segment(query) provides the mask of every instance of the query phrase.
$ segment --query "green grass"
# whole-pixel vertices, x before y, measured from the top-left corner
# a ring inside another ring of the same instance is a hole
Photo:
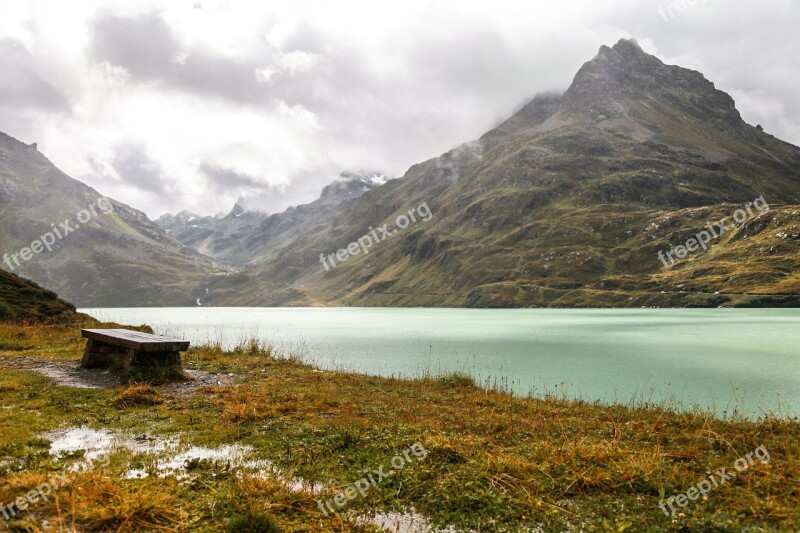
[[[800,528],[800,426],[796,421],[769,419],[759,421],[721,420],[702,412],[676,414],[665,408],[608,406],[555,399],[524,399],[477,387],[468,375],[454,374],[406,381],[315,370],[299,361],[281,358],[272,348],[247,341],[228,353],[215,346],[193,347],[184,359],[186,368],[236,375],[235,384],[202,389],[191,396],[171,393],[159,387],[139,386],[110,389],[73,389],[53,386],[48,380],[32,372],[5,368],[0,383],[0,405],[14,407],[0,410],[0,502],[9,502],[66,466],[47,455],[48,443],[40,437],[49,430],[79,426],[164,438],[179,435],[183,444],[212,447],[234,444],[252,446],[254,457],[269,461],[286,476],[324,485],[321,495],[292,491],[278,479],[230,471],[225,464],[203,461],[191,465],[190,479],[161,478],[123,479],[129,468],[152,468],[152,457],[127,451],[113,453],[109,465],[81,475],[47,502],[39,502],[15,524],[34,527],[43,519],[80,528],[130,531],[161,528],[218,531],[371,531],[355,522],[357,515],[414,508],[436,524],[483,531],[514,531],[527,527],[559,532],[571,527],[591,531],[737,531],[745,529],[791,532]],[[3,359],[25,356],[77,360],[82,346],[77,326],[54,328],[7,325],[0,329],[0,338],[19,337],[29,349],[0,352]],[[735,459],[763,445],[770,451],[770,463],[758,464],[684,509],[682,518],[668,518],[657,508],[661,497],[684,492],[714,470],[733,465]],[[428,453],[348,503],[339,516],[323,516],[316,499],[328,500],[364,476],[364,470],[388,466],[392,458],[419,441]]]

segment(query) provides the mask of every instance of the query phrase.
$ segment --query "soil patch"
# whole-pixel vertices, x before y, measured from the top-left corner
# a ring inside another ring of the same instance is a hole
[[[78,361],[52,361],[31,357],[0,359],[0,366],[34,371],[51,379],[58,386],[93,389],[100,388],[112,388],[124,385],[120,375],[108,369],[85,369],[80,366]],[[191,394],[204,387],[226,386],[234,383],[234,374],[217,374],[196,370],[184,369],[184,373],[192,379],[190,381],[160,385],[155,387],[159,392],[167,396]]]

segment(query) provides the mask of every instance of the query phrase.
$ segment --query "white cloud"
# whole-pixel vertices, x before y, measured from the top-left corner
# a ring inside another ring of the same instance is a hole
[[[800,145],[800,67],[800,41],[795,36],[800,9],[792,0],[766,0],[756,5],[744,0],[696,2],[666,21],[657,8],[675,4],[666,0],[570,0],[554,2],[419,0],[391,3],[357,0],[274,2],[215,0],[74,0],[3,0],[0,22],[0,46],[16,46],[6,79],[23,80],[25,89],[0,86],[0,130],[34,143],[63,170],[113,197],[144,209],[150,216],[186,208],[208,214],[227,210],[242,194],[272,211],[312,199],[341,170],[373,167],[398,176],[409,166],[482,134],[538,92],[565,89],[581,64],[591,58],[601,44],[612,44],[622,37],[637,37],[646,49],[669,62],[697,69],[734,96],[745,119],[790,142]]]
[[[7,39],[18,43],[22,45],[30,51],[33,45],[34,39],[34,35],[30,27],[32,16],[30,6],[26,0],[7,0],[3,3],[2,12],[2,16],[0,16],[0,40]]]

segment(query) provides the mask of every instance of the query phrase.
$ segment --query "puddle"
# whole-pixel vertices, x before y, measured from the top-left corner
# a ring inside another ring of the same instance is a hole
[[[225,465],[226,469],[243,468],[252,469],[254,465],[246,459],[252,454],[252,447],[235,444],[233,445],[224,445],[218,448],[192,447],[185,451],[178,453],[158,462],[157,469],[160,475],[173,475],[180,478],[186,476],[185,471],[194,464],[203,461]]]
[[[114,438],[110,431],[104,430],[95,430],[84,427],[78,427],[67,430],[57,431],[45,434],[43,438],[51,441],[50,450],[49,452],[51,456],[60,457],[80,450],[84,450],[84,459],[91,461],[103,455],[106,455],[111,448]]]
[[[144,435],[138,436],[121,436],[104,429],[97,430],[85,427],[78,427],[65,430],[59,430],[44,434],[43,438],[51,441],[50,456],[61,456],[84,449],[84,458],[91,461],[101,456],[107,455],[115,449],[126,449],[134,453],[152,454],[166,451],[177,447],[180,441],[176,438],[157,438]]]
[[[453,526],[448,526],[444,528],[438,528],[430,524],[429,520],[412,509],[412,511],[403,513],[393,512],[379,512],[371,516],[365,517],[361,517],[356,521],[361,526],[370,525],[376,526],[385,531],[399,533],[476,533],[476,530],[470,529],[457,529]],[[514,530],[527,533],[544,533],[544,529],[538,525],[532,528],[528,526],[523,526],[519,529]]]
[[[359,525],[371,525],[376,526],[386,531],[401,533],[455,533],[458,531],[451,526],[443,529],[432,526],[426,518],[420,514],[412,511],[413,512],[400,513],[390,512],[382,513],[378,513],[370,517],[363,517],[358,520]]]
[[[279,480],[287,490],[297,493],[303,493],[320,494],[324,489],[326,485],[319,483],[311,483],[304,479],[299,477],[288,477],[278,468],[272,462],[265,460],[257,460],[253,461],[248,461],[242,464],[244,468],[253,471],[252,475],[261,479],[265,479],[270,478]]]
[[[126,472],[123,476],[124,479],[144,479],[150,475],[145,471],[140,469],[131,469]]]
[[[149,456],[152,461],[153,469],[131,468],[121,476],[125,479],[142,479],[154,474],[160,477],[173,477],[184,480],[192,477],[192,470],[202,463],[209,463],[240,472],[246,472],[263,479],[270,478],[279,480],[291,492],[318,494],[325,488],[322,484],[309,482],[301,478],[286,476],[268,460],[253,458],[254,450],[251,446],[238,444],[224,445],[216,448],[196,446],[181,446],[180,438],[176,436],[164,437],[120,435],[106,429],[93,429],[85,427],[76,427],[47,433],[43,437],[51,442],[49,454],[57,458],[83,450],[85,461],[92,461],[121,449],[127,450],[133,454]],[[356,519],[360,525],[374,525],[386,531],[401,533],[457,533],[456,529],[451,526],[443,529],[433,527],[424,516],[413,511],[404,513],[386,512]]]
[[[253,459],[253,447],[238,444],[226,445],[215,448],[195,446],[181,446],[180,440],[177,436],[163,437],[119,435],[105,429],[97,430],[85,427],[77,427],[64,430],[53,431],[42,436],[51,442],[50,455],[59,458],[83,450],[83,456],[86,461],[93,461],[116,450],[127,450],[133,454],[149,456],[154,467],[149,471],[141,468],[132,468],[121,476],[126,479],[144,479],[153,473],[160,477],[174,477],[182,480],[192,477],[191,470],[203,463],[211,463],[227,470],[239,470],[264,479],[268,477],[282,481],[288,490],[295,492],[309,492],[315,494],[323,490],[324,486],[318,483],[312,484],[300,478],[287,478],[269,460]]]
[[[290,492],[318,494],[321,493],[326,486],[320,483],[311,483],[301,478],[296,478],[285,481],[285,485]],[[281,476],[277,472],[276,475]]]

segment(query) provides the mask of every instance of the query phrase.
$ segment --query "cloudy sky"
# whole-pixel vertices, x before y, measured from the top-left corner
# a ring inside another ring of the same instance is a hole
[[[40,150],[68,174],[153,216],[186,209],[208,215],[227,210],[242,196],[250,206],[273,212],[317,198],[321,188],[343,170],[376,169],[398,177],[412,164],[437,155],[488,130],[538,92],[566,89],[580,65],[594,56],[600,45],[635,36],[646,50],[668,62],[699,70],[735,98],[745,120],[800,146],[800,4],[795,0],[512,0],[292,1],[204,0],[0,0],[0,130],[28,143],[38,142]]]

